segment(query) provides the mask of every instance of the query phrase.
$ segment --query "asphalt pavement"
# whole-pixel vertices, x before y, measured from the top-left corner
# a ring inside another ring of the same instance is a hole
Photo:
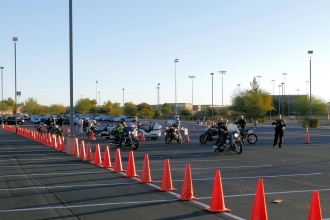
[[[73,156],[1,129],[0,130],[0,197],[0,217],[6,219],[151,219],[250,219],[258,181],[264,179],[266,203],[269,219],[307,219],[313,191],[317,190],[320,194],[323,218],[330,218],[330,192],[329,129],[309,129],[310,144],[306,144],[306,131],[300,126],[289,125],[285,132],[283,149],[272,149],[274,131],[272,126],[259,124],[254,128],[259,140],[253,145],[246,143],[242,154],[238,155],[232,152],[214,153],[212,143],[200,144],[198,138],[206,127],[192,122],[182,122],[182,126],[189,128],[189,142],[165,144],[163,136],[156,140],[146,139],[134,153],[136,172],[141,175],[145,154],[149,155],[151,174],[154,184],[139,184],[139,178],[124,178],[125,173],[115,173],[110,169],[104,169]],[[225,205],[231,212],[214,214],[203,210],[210,205],[215,174],[220,169]],[[183,181],[187,163],[191,166],[193,189],[194,196],[199,199],[195,201],[180,201],[176,198],[181,194]],[[165,159],[169,159],[173,183],[177,191],[171,192],[160,192],[156,189],[161,186]],[[114,164],[115,151],[105,138],[90,142],[84,134],[75,136],[80,140],[91,143],[93,156],[96,144],[100,144],[102,159],[106,145],[110,147],[110,157]],[[130,148],[123,148],[121,152],[123,167],[126,170]],[[24,128],[35,129],[27,123]],[[276,204],[274,200],[282,200]]]

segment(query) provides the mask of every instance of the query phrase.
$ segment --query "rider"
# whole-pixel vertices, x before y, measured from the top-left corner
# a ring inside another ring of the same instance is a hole
[[[228,120],[220,118],[218,119],[218,125],[219,123],[218,130],[218,135],[220,139],[219,144],[212,147],[214,148],[218,150],[219,150],[220,146],[221,148],[225,141],[225,139],[226,139],[228,135],[228,131],[227,126]],[[221,123],[219,120],[219,119],[221,119]]]
[[[179,118],[179,115],[175,115],[175,119],[173,120],[173,124],[176,128],[177,126],[177,130],[176,130],[179,135],[179,128],[181,124],[181,122]]]
[[[240,115],[238,116],[239,120],[233,124],[239,125],[237,126],[239,127],[241,136],[244,137],[244,132],[246,129],[246,122],[243,115]]]
[[[124,132],[124,128],[127,126],[125,122],[125,119],[123,118],[120,123],[117,127],[116,129],[119,133],[118,134],[119,139],[118,146],[121,147],[122,145],[123,136]]]

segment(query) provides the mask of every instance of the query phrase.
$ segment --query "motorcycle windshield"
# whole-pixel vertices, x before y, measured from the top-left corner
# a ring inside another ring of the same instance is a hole
[[[238,133],[239,135],[239,130],[236,124],[232,123],[229,123],[227,127],[229,133],[233,134],[234,133]]]
[[[135,128],[133,127],[126,127],[125,126],[124,131],[129,132],[131,132],[135,130]]]

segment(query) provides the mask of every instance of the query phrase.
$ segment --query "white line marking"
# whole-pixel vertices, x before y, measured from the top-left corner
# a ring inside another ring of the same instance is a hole
[[[73,164],[56,164],[44,165],[32,164],[26,165],[6,166],[0,166],[5,168],[16,167],[18,168],[23,167],[50,167],[65,166],[78,166],[82,164],[75,164],[71,163]]]
[[[0,162],[5,162],[13,160],[14,161],[21,160],[28,161],[32,160],[33,161],[37,161],[52,160],[67,160],[67,158],[46,158],[42,159],[26,158],[23,159],[21,158],[17,159],[14,159],[0,160]]]
[[[191,170],[197,170],[212,169],[230,169],[245,168],[254,168],[265,167],[269,167],[273,165],[260,165],[258,166],[245,166],[229,167],[215,167],[199,168],[191,168]],[[185,170],[185,168],[171,168],[171,170]],[[153,169],[153,171],[160,170],[164,170],[162,169]],[[142,170],[137,170],[140,171]]]
[[[95,171],[93,172],[82,172],[66,173],[34,173],[20,174],[6,175],[0,176],[0,178],[7,177],[13,177],[30,176],[30,175],[37,176],[44,176],[61,175],[69,175],[86,174],[95,174],[104,173],[108,173],[108,171],[95,172]]]

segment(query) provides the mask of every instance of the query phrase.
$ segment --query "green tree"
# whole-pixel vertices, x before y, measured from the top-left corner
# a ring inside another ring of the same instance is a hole
[[[113,104],[113,108],[111,114],[117,116],[123,115],[124,109],[120,106],[121,104],[117,102]]]
[[[114,106],[114,105],[109,99],[105,104],[104,102],[104,107],[106,115],[107,114],[114,114],[112,113]]]
[[[64,106],[60,104],[52,104],[49,108],[49,113],[52,114],[60,114],[66,111],[64,110],[66,109],[65,106]]]
[[[140,115],[145,116],[153,116],[154,114],[154,109],[147,103],[144,102],[137,105],[137,111],[138,111]]]
[[[172,106],[170,104],[166,103],[165,102],[162,106],[162,110],[161,108],[162,113],[172,113]]]
[[[191,109],[181,108],[179,110],[180,113],[178,114],[185,116],[192,116],[193,114],[192,110]]]
[[[131,102],[126,102],[124,106],[124,114],[126,115],[135,116],[137,113],[137,106]]]
[[[250,118],[264,120],[266,115],[267,111],[274,110],[275,110],[273,103],[272,96],[267,92],[260,89],[257,82],[256,78],[254,77],[252,82],[250,83],[251,89],[251,90],[242,91],[239,93],[233,95],[232,100],[232,104],[231,109],[236,111],[243,112],[247,118],[252,119]]]
[[[93,106],[95,106],[95,100],[91,100],[88,98],[81,99],[83,98],[79,99],[76,103],[75,107],[75,111],[81,113],[88,113]]]
[[[27,112],[35,114],[39,112],[40,112],[40,106],[37,102],[37,100],[31,97],[29,97],[24,103],[21,110],[24,112]]]
[[[293,111],[298,112],[299,112],[300,115],[303,115],[307,117],[309,116],[310,106],[310,102],[309,97],[305,96],[303,96],[294,102],[293,107]],[[326,101],[318,97],[314,96],[314,98],[312,95],[312,113],[315,114],[326,113],[327,111],[327,105]]]
[[[8,106],[12,108],[13,110],[15,103],[15,101],[11,98],[10,97],[6,100],[3,101],[8,105],[6,106]]]

